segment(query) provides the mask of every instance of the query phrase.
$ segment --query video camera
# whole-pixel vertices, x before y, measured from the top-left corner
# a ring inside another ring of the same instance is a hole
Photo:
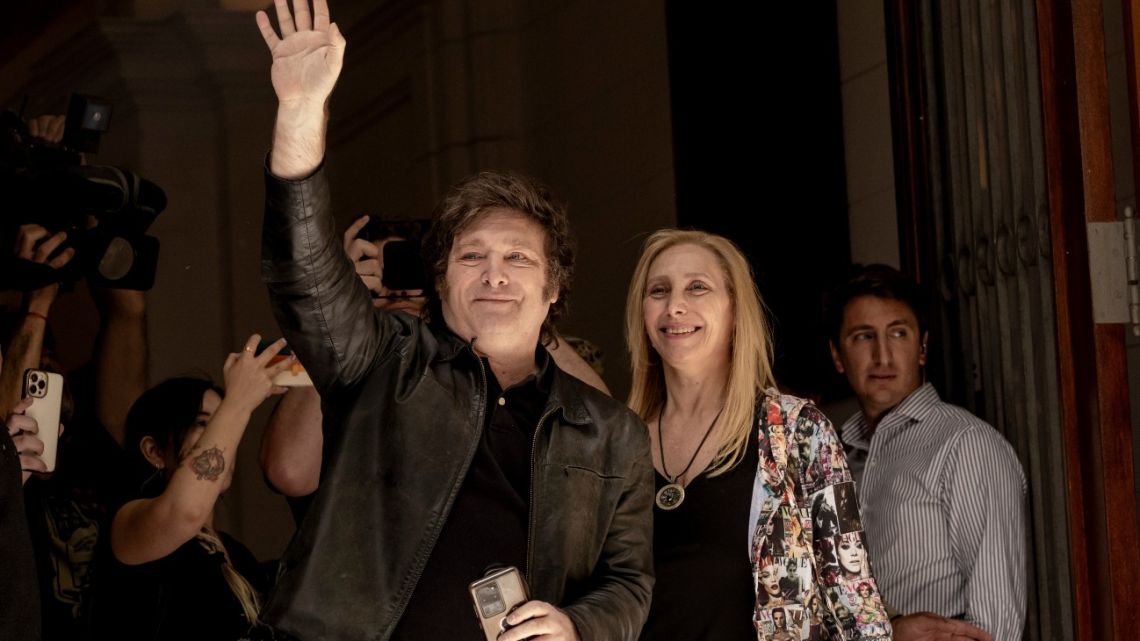
[[[71,283],[85,276],[92,285],[124,289],[147,290],[153,286],[159,247],[158,239],[144,233],[166,206],[166,194],[156,184],[122,167],[84,164],[82,153],[96,153],[102,136],[109,127],[111,104],[96,97],[72,94],[62,142],[55,145],[32,137],[23,118],[10,110],[0,114],[0,274],[0,289],[36,289],[55,282]],[[65,230],[67,239],[63,247],[74,247],[76,256],[60,270],[15,257],[12,252],[20,225],[37,224],[54,233]]]

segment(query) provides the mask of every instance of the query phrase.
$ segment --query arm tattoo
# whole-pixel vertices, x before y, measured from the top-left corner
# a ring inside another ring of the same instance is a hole
[[[198,480],[204,480],[215,481],[220,477],[225,468],[225,461],[221,450],[217,447],[213,447],[195,456],[191,462],[191,468],[196,474]]]

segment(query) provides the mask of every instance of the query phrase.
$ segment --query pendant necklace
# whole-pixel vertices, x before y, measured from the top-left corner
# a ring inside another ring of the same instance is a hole
[[[669,482],[657,492],[655,501],[658,508],[668,511],[675,509],[682,503],[685,497],[684,488],[677,482],[691,467],[710,434],[724,408],[723,405],[709,426],[685,468],[678,475],[670,476],[668,472],[665,461],[661,428],[661,419],[664,412],[664,406],[659,414],[657,423],[658,441],[663,475]]]

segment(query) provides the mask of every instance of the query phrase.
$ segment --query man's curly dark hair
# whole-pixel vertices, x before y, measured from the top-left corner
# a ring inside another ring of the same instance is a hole
[[[441,298],[446,296],[446,272],[453,241],[489,210],[506,209],[519,212],[539,225],[545,236],[546,285],[550,293],[557,293],[558,299],[551,306],[542,328],[541,341],[548,345],[555,336],[555,322],[565,313],[573,270],[575,249],[565,206],[554,199],[545,185],[531,177],[511,171],[490,170],[478,173],[461,181],[450,188],[433,212],[432,223],[423,240],[425,262],[432,273]]]

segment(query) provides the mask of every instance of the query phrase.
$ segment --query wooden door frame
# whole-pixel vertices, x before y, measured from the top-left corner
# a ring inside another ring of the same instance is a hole
[[[1070,565],[1076,638],[1082,640],[1133,640],[1138,623],[1140,553],[1133,474],[1131,425],[1124,328],[1120,325],[1096,325],[1093,319],[1086,223],[1117,220],[1101,0],[1036,0],[1038,49],[1055,299],[1060,396],[1069,522]],[[884,0],[890,69],[900,247],[903,268],[923,282],[935,275],[927,206],[931,177],[925,126],[929,124],[920,33],[913,5],[905,0]],[[1137,117],[1135,45],[1129,0],[1123,0],[1126,12],[1133,119]],[[1140,130],[1134,121],[1134,147],[1140,150]]]

